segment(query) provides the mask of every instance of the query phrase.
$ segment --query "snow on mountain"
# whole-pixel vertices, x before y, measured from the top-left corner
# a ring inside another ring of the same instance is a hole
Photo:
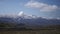
[[[43,17],[39,17],[34,15],[28,15],[21,11],[20,13],[19,11],[19,14],[13,17],[5,16],[1,16],[0,18],[0,22],[10,22],[8,23],[12,22],[17,24],[22,23],[23,23],[30,26],[34,26],[45,25],[60,25],[60,19],[59,18],[55,18],[49,19]]]
[[[18,13],[18,17],[21,17],[25,19],[30,19],[37,18],[37,16],[33,15],[28,15],[26,14],[22,11]]]
[[[22,11],[21,10],[18,14],[18,16],[24,16],[24,12]]]

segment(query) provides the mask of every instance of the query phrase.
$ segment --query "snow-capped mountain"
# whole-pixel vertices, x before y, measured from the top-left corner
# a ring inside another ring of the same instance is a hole
[[[37,16],[33,15],[29,15],[25,14],[22,10],[18,15],[18,17],[20,17],[26,19],[30,19],[37,18]]]
[[[12,23],[17,23],[15,24],[23,23],[30,26],[34,26],[47,25],[60,25],[60,19],[55,19],[51,18],[53,19],[48,19],[40,17],[38,17],[34,15],[28,15],[23,12],[20,12],[17,16],[13,17],[8,17],[10,16],[6,17],[7,16],[3,17],[1,15],[0,20],[0,22],[4,22],[7,23],[5,22]]]

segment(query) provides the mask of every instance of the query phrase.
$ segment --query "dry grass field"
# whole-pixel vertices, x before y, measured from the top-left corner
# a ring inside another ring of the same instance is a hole
[[[60,30],[25,30],[23,31],[0,31],[0,34],[60,34]]]

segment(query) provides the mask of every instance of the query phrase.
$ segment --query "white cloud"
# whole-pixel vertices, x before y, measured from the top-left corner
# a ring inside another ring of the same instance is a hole
[[[37,8],[41,10],[39,11],[48,11],[46,12],[58,10],[60,8],[56,5],[51,5],[43,3],[32,1],[31,1],[26,4],[25,5],[25,6],[31,8],[29,7],[33,8]]]

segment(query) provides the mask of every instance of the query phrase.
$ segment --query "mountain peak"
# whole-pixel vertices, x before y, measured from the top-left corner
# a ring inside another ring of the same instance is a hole
[[[22,11],[21,10],[18,14],[18,16],[24,16],[24,12]]]

